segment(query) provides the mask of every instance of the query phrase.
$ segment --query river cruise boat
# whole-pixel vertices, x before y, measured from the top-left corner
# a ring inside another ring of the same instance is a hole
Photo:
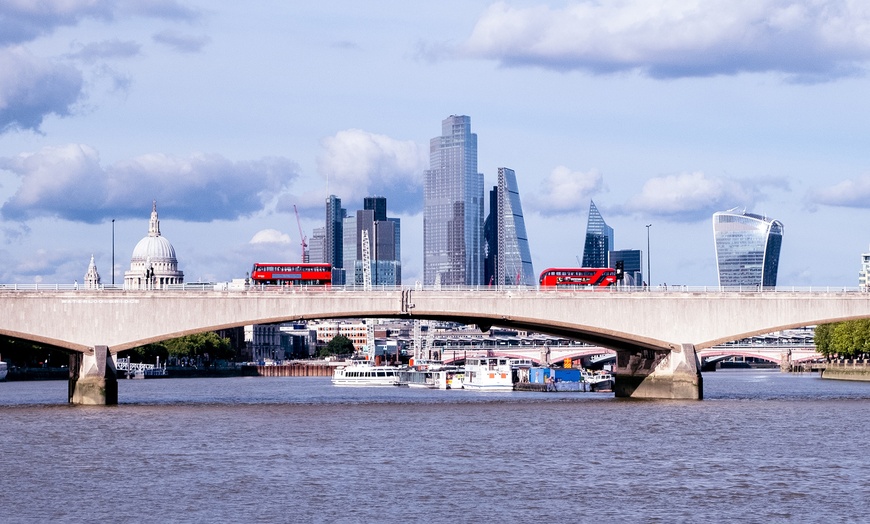
[[[465,389],[484,391],[512,391],[515,384],[521,380],[528,381],[529,369],[534,365],[530,359],[515,359],[503,357],[495,357],[470,358],[466,360],[464,381],[463,385]]]
[[[439,361],[425,361],[414,364],[412,367],[399,371],[398,386],[419,388],[438,389],[462,389],[464,378],[464,368],[460,366],[446,365]]]
[[[404,367],[383,365],[381,366],[372,365],[369,361],[353,361],[346,366],[339,367],[334,370],[332,380],[333,385],[338,386],[394,386],[398,384],[399,372],[408,369]]]

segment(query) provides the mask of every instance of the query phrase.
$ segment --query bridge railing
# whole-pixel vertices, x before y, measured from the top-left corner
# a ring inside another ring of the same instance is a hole
[[[398,286],[374,285],[370,291],[394,292],[404,290],[426,291],[548,293],[646,293],[650,294],[675,293],[733,294],[738,293],[810,293],[853,294],[868,293],[867,289],[857,287],[835,286],[784,286],[759,288],[755,286],[730,287],[714,286],[663,285],[643,287],[635,286],[581,287],[568,289],[534,286],[493,286],[489,285],[469,286],[424,286],[420,284]],[[269,285],[256,284],[238,288],[228,287],[220,283],[192,282],[194,283],[172,284],[145,290],[137,289],[125,289],[123,285],[102,285],[91,287],[77,283],[70,284],[50,283],[22,283],[0,284],[0,292],[74,292],[139,293],[149,291],[161,291],[203,293],[213,293],[218,292],[228,294],[243,292],[284,292],[293,293],[309,291],[316,292],[327,290],[334,292],[358,292],[365,291],[363,285],[303,286]]]

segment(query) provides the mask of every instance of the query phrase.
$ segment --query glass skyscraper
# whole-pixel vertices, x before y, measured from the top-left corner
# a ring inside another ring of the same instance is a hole
[[[345,210],[341,206],[341,199],[331,194],[326,200],[325,240],[324,243],[324,262],[332,264],[333,268],[332,275],[332,283],[342,285],[346,282],[344,280],[343,263],[343,220],[346,214]]]
[[[737,212],[733,209],[728,211],[713,213],[713,226],[719,285],[724,287],[739,286],[776,287],[778,267],[783,231],[783,224],[777,220],[770,219],[764,216],[743,212]]]
[[[590,201],[590,205],[582,263],[582,267],[599,268],[608,267],[608,253],[614,249],[614,230],[609,226],[605,222],[593,201]]]
[[[453,115],[442,121],[442,135],[430,140],[430,169],[425,172],[424,191],[424,284],[433,285],[437,277],[443,285],[477,285],[483,283],[483,174],[477,172],[477,135],[471,132],[470,117]]]
[[[484,228],[486,260],[485,265],[485,279],[487,284],[506,285],[535,285],[536,279],[533,268],[515,172],[507,168],[498,168],[498,184],[490,193],[490,213],[486,220]]]
[[[608,267],[615,268],[618,262],[622,262],[623,266],[623,285],[630,286],[641,286],[643,282],[642,266],[643,262],[642,252],[639,250],[633,250],[627,249],[625,250],[618,250],[610,251]]]

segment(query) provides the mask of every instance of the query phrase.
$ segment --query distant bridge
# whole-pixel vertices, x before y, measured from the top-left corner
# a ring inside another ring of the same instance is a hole
[[[473,290],[394,289],[358,292],[337,287],[329,289],[279,288],[253,288],[243,291],[202,291],[42,290],[0,289],[0,333],[74,350],[71,374],[70,401],[86,403],[117,402],[116,393],[112,391],[113,370],[110,355],[136,346],[189,334],[245,325],[328,318],[417,318],[476,324],[485,330],[497,326],[529,330],[581,340],[617,351],[616,395],[651,398],[702,398],[702,384],[696,351],[759,334],[828,322],[870,317],[870,292],[712,292],[692,291],[630,292],[611,290],[554,291],[531,288],[484,288]]]

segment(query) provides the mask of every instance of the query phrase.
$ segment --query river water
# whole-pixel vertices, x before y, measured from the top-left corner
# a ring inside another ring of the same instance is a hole
[[[599,393],[492,393],[375,388],[334,388],[327,378],[241,378],[120,381],[118,407],[68,406],[65,381],[0,383],[0,522],[584,522],[862,522],[868,519],[867,481],[870,477],[870,455],[866,444],[870,414],[870,383],[821,380],[817,375],[744,370],[705,373],[705,401],[634,401]]]

